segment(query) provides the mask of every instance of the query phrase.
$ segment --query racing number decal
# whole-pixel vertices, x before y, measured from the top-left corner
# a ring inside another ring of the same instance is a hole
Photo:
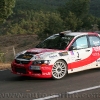
[[[79,52],[77,52],[77,58],[79,58]]]
[[[81,60],[79,53],[78,51],[77,53],[76,57],[77,55],[76,61]]]

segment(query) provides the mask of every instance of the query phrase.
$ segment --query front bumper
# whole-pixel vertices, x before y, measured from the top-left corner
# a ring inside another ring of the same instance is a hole
[[[51,78],[52,76],[52,65],[43,64],[41,65],[37,65],[40,66],[40,70],[30,69],[31,65],[32,65],[32,61],[29,62],[24,64],[19,64],[14,61],[13,61],[11,65],[11,69],[13,70],[11,70],[13,74],[15,74],[23,76],[27,76],[39,78]]]

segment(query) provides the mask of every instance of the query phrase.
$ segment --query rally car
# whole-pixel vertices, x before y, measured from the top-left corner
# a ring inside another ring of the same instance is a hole
[[[37,45],[35,48],[23,51],[17,54],[15,58],[11,64],[12,73],[17,74],[23,76],[27,76],[39,78],[46,78],[61,79],[66,76],[66,74],[72,73],[89,69],[95,68],[99,68],[100,66],[100,36],[98,33],[94,32],[77,32],[65,31],[53,35],[49,37]]]

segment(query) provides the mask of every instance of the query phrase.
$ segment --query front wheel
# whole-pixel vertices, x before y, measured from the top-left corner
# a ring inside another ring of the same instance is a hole
[[[57,61],[56,61],[52,69],[52,78],[55,79],[60,79],[64,77],[66,75],[67,71],[67,65],[63,60],[59,60]]]

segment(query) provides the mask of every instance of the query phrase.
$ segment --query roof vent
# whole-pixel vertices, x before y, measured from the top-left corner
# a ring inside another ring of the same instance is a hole
[[[71,30],[66,31],[60,32],[60,34],[72,33],[71,32]]]
[[[66,35],[64,34],[71,33],[71,32],[69,29],[68,31],[64,31],[59,33],[60,36],[63,37]]]

